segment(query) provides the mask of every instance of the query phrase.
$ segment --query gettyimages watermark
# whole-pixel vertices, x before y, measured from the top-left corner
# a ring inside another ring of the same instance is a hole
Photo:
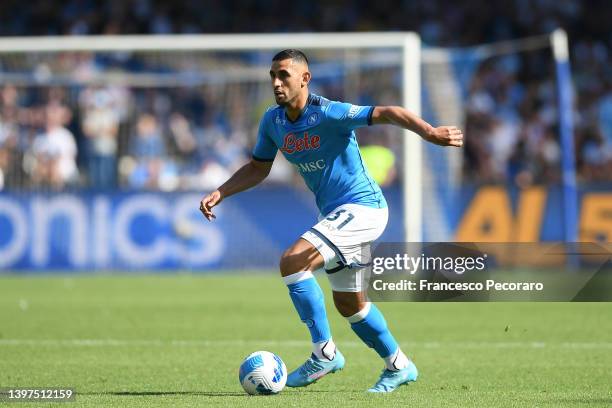
[[[612,301],[612,243],[380,243],[364,251],[364,261],[370,265],[367,277],[368,296],[374,301]]]

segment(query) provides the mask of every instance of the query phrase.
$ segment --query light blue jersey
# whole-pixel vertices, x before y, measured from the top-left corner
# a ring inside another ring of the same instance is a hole
[[[264,115],[260,123],[257,142],[253,152],[253,159],[260,161],[273,161],[278,149],[282,152],[288,161],[296,167],[304,179],[307,186],[316,195],[316,202],[321,214],[325,215],[340,205],[351,203],[377,208],[385,208],[387,205],[380,188],[368,173],[360,154],[354,130],[371,124],[371,118],[374,107],[359,106],[328,100],[318,95],[310,94],[306,106],[296,121],[292,122],[287,118],[284,108],[277,106],[269,109]]]

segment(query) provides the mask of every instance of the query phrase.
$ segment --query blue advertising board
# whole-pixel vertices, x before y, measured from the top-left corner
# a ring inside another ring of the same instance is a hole
[[[217,220],[207,223],[198,210],[202,193],[115,192],[73,192],[49,194],[31,193],[0,194],[0,271],[25,271],[162,270],[275,269],[282,251],[316,222],[317,213],[312,196],[307,192],[285,187],[260,187],[229,198],[216,208]],[[459,202],[445,210],[446,214],[429,214],[447,220],[454,235],[448,240],[479,241],[530,240],[563,241],[563,221],[559,188],[551,187],[526,192],[500,187],[465,187],[457,196]],[[581,204],[579,214],[581,240],[609,240],[612,236],[612,196],[610,188],[580,189]],[[390,210],[389,225],[380,240],[390,242],[402,241],[401,193],[397,188],[385,191]],[[428,220],[424,222],[426,232]]]

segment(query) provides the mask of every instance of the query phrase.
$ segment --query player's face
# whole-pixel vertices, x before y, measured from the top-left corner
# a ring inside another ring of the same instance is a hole
[[[310,78],[310,74],[308,68],[305,64],[297,63],[292,59],[286,59],[278,61],[273,61],[270,71],[270,76],[276,103],[281,106],[285,106],[290,105],[297,98],[307,85]]]

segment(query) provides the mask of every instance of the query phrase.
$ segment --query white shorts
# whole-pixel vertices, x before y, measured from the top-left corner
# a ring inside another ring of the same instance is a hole
[[[343,204],[324,216],[319,216],[319,222],[301,236],[315,247],[324,258],[324,268],[327,273],[332,289],[339,292],[360,292],[366,289],[369,278],[370,250],[370,243],[378,238],[383,232],[386,226],[388,218],[388,208],[374,208],[356,204]]]

